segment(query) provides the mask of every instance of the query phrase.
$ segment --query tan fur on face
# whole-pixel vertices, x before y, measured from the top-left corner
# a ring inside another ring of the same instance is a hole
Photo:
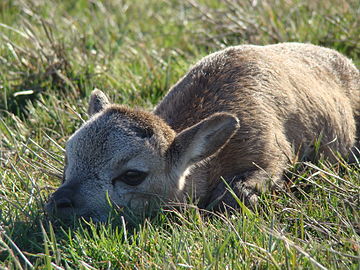
[[[333,50],[307,44],[286,43],[277,45],[261,46],[248,45],[231,47],[207,56],[195,65],[168,93],[152,113],[111,105],[101,91],[94,91],[88,111],[94,116],[68,141],[68,152],[69,164],[65,172],[66,180],[49,205],[50,211],[56,208],[56,201],[66,198],[64,190],[72,190],[76,194],[71,196],[76,202],[73,210],[80,216],[106,216],[106,202],[103,198],[107,192],[116,204],[128,204],[131,199],[134,203],[133,211],[139,211],[154,197],[161,197],[163,201],[182,200],[189,194],[198,199],[201,206],[206,206],[219,199],[219,208],[223,203],[233,206],[237,206],[232,197],[224,193],[226,189],[220,178],[224,178],[239,196],[249,204],[256,203],[257,195],[282,182],[282,175],[290,160],[314,158],[314,140],[321,139],[320,152],[332,161],[336,160],[334,152],[347,157],[351,148],[358,146],[360,131],[360,78],[359,71],[350,60]],[[135,165],[146,167],[151,172],[148,178],[138,187],[119,186],[115,188],[110,185],[115,170],[122,171],[120,162],[112,161],[119,168],[110,167],[114,148],[119,160],[125,154],[136,160]],[[147,137],[141,134],[144,130],[153,135]],[[90,196],[96,196],[96,203],[89,200]],[[93,173],[85,175],[89,167]],[[136,128],[140,130],[140,138]]]

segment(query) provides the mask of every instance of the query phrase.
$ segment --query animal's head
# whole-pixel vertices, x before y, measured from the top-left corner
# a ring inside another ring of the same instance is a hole
[[[150,205],[180,199],[184,195],[185,177],[191,166],[211,156],[225,145],[238,128],[238,119],[229,113],[218,113],[177,134],[162,119],[151,113],[122,106],[110,104],[106,96],[100,90],[95,90],[91,96],[88,112],[91,118],[78,130],[69,139],[66,146],[66,158],[62,185],[52,194],[46,209],[63,220],[74,215],[86,218],[91,218],[95,221],[106,221],[112,205],[119,209],[129,210],[133,213],[142,215]]]

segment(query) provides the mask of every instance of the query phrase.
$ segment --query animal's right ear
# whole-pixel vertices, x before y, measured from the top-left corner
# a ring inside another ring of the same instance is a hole
[[[110,104],[110,102],[106,95],[100,90],[98,89],[94,89],[91,94],[90,101],[89,100],[88,114],[90,117],[99,112],[105,109],[106,106]]]

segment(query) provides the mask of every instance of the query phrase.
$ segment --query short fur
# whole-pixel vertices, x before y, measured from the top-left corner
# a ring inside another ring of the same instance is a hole
[[[217,201],[217,208],[225,205],[236,206],[235,200],[226,191],[222,178],[229,183],[237,195],[249,205],[256,204],[258,194],[283,183],[282,176],[290,160],[314,158],[314,140],[321,140],[320,153],[331,161],[336,161],[336,152],[346,157],[358,144],[360,133],[360,78],[359,71],[350,60],[333,50],[308,44],[285,43],[276,45],[260,46],[247,45],[232,47],[209,55],[196,64],[168,93],[152,113],[111,104],[100,90],[93,91],[89,108],[91,119],[71,137],[67,145],[67,165],[63,184],[53,195],[48,205],[49,211],[57,213],[63,219],[71,209],[74,214],[99,220],[106,219],[109,207],[105,198],[107,193],[113,203],[139,213],[156,198],[165,203],[172,201],[182,201],[190,195],[199,201],[200,206],[205,207]],[[111,184],[111,180],[121,171],[132,166],[139,167],[149,172],[149,176],[139,186],[131,187],[123,183]]]

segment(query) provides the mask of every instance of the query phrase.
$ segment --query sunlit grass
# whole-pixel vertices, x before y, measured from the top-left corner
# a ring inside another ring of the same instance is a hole
[[[80,224],[74,228],[63,227],[49,223],[43,210],[47,197],[60,183],[63,161],[63,148],[68,137],[87,119],[86,110],[88,96],[94,87],[103,89],[115,102],[152,109],[170,87],[199,59],[209,53],[227,46],[245,43],[264,44],[289,41],[310,42],[339,50],[359,64],[360,46],[360,7],[357,1],[332,0],[327,2],[270,0],[266,1],[206,1],[198,0],[176,1],[155,0],[117,1],[79,1],[5,0],[0,3],[0,224],[0,267],[12,269],[168,269],[269,269],[360,269],[360,174],[359,163],[350,165],[343,161],[331,166],[325,162],[293,164],[286,174],[289,184],[285,189],[262,197],[259,208],[254,212],[247,211],[221,214],[205,213],[192,204],[182,210],[164,211],[134,228],[127,228],[116,215],[108,225]]]

